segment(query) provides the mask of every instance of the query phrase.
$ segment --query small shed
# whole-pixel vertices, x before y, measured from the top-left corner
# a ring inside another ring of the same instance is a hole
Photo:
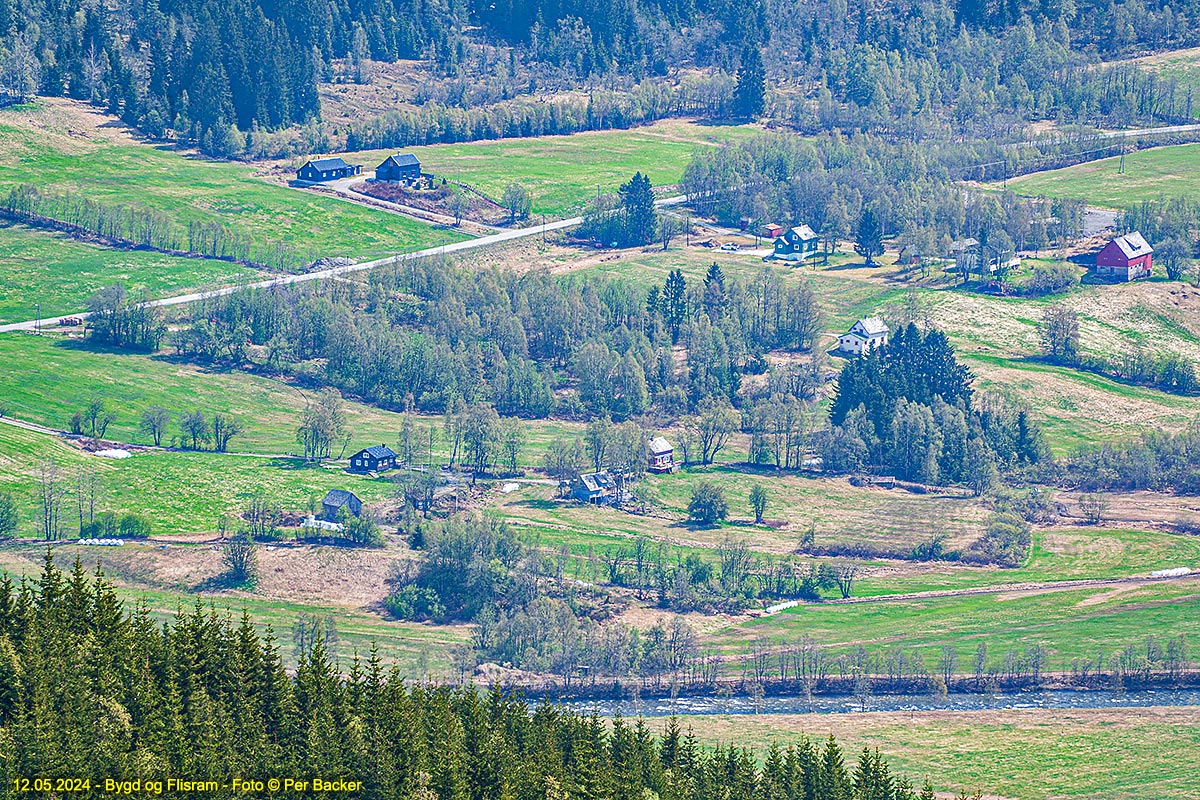
[[[396,182],[413,181],[421,178],[421,166],[417,157],[411,154],[395,154],[384,160],[375,170],[377,181]]]
[[[665,438],[657,436],[650,439],[647,446],[647,468],[649,472],[661,473],[672,472],[674,468],[673,455],[673,448]]]
[[[1149,277],[1152,273],[1152,248],[1138,231],[1114,238],[1098,252],[1096,259],[1096,276],[1125,281],[1129,281]]]
[[[600,505],[614,502],[617,496],[617,485],[611,474],[605,470],[581,475],[572,482],[571,491],[572,497],[582,502]]]
[[[866,353],[877,347],[885,346],[888,342],[889,328],[883,320],[877,317],[862,318],[845,334],[839,337],[839,350],[846,353],[861,355]]]
[[[350,463],[350,471],[357,472],[380,472],[392,469],[396,466],[397,453],[385,444],[381,444],[363,449],[351,456]]]
[[[335,489],[329,491],[322,500],[322,518],[330,522],[336,522],[340,511],[344,506],[351,515],[357,517],[361,515],[363,505],[361,500],[353,493],[346,490]]]
[[[808,225],[800,225],[789,229],[776,239],[774,243],[774,258],[791,261],[800,261],[814,256],[818,253],[819,237]]]
[[[784,226],[774,223],[767,223],[763,229],[763,235],[768,238],[775,239],[783,235],[785,230]]]
[[[361,171],[361,165],[347,163],[339,157],[309,160],[297,171],[297,179],[302,181],[319,182],[338,179],[358,175]]]

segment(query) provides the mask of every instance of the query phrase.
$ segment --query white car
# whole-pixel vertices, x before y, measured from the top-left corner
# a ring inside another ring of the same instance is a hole
[[[740,247],[737,243],[731,242],[722,245],[720,249],[723,251],[736,252],[740,250]]]

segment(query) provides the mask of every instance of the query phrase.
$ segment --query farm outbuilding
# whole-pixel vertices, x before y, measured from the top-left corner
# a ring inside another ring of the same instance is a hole
[[[1124,281],[1131,281],[1142,278],[1149,277],[1152,273],[1152,257],[1153,249],[1138,231],[1114,239],[1098,252],[1096,259],[1096,276]]]
[[[362,449],[350,457],[350,470],[354,472],[380,472],[392,469],[396,466],[397,454],[391,448],[383,444]]]
[[[297,171],[297,179],[310,182],[319,182],[338,179],[358,175],[361,171],[361,165],[347,163],[340,157],[309,160]]]
[[[413,181],[421,178],[421,166],[417,157],[411,154],[395,154],[384,160],[375,170],[377,181],[388,182],[396,182]]]
[[[336,522],[341,509],[346,508],[347,512],[356,517],[361,515],[363,505],[361,500],[353,493],[346,490],[335,489],[329,491],[322,500],[322,518],[330,522]]]

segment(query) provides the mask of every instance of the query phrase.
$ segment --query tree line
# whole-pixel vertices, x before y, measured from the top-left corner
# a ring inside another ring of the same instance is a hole
[[[164,780],[169,777],[227,783],[237,775],[298,775],[361,782],[361,797],[540,798],[583,794],[596,798],[636,797],[648,792],[676,800],[706,797],[719,789],[733,798],[786,797],[807,800],[837,800],[856,795],[898,800],[915,800],[919,795],[876,754],[865,750],[856,767],[848,766],[832,739],[820,747],[807,740],[784,751],[774,746],[761,769],[749,750],[705,747],[670,723],[658,738],[643,724],[615,720],[612,725],[547,703],[531,709],[520,697],[494,689],[489,693],[406,681],[399,669],[386,667],[376,650],[352,660],[348,673],[338,671],[319,632],[302,651],[294,674],[285,669],[278,642],[270,630],[261,636],[244,614],[237,622],[199,605],[159,625],[145,605],[127,609],[101,574],[90,577],[79,562],[66,574],[47,556],[41,575],[16,587],[6,574],[0,580],[0,739],[6,743],[0,774],[10,787],[17,777],[102,774],[117,780]],[[186,796],[224,797],[218,789]],[[919,797],[933,798],[933,787],[926,786]]]

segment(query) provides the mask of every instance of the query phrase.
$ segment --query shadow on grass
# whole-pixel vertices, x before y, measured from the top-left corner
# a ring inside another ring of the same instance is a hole
[[[216,593],[236,590],[253,591],[257,582],[252,578],[236,580],[227,572],[208,578],[195,585],[190,591],[196,594]]]
[[[538,510],[547,511],[558,508],[564,504],[558,501],[541,499],[535,499],[531,500],[524,500],[513,504],[514,506]]]

